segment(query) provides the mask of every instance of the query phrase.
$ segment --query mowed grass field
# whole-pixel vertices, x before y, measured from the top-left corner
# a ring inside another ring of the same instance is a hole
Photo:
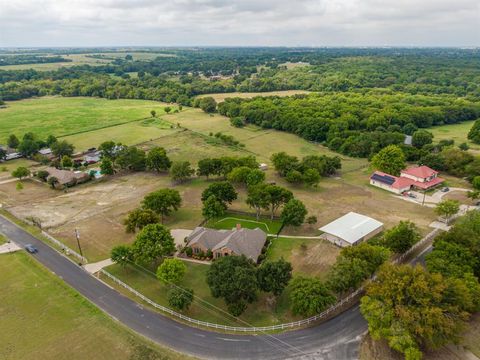
[[[91,137],[86,132],[111,126],[151,118],[150,110],[155,110],[158,115],[163,115],[166,104],[152,101],[136,100],[110,100],[97,98],[77,97],[72,98],[54,97],[45,97],[6,103],[8,108],[0,109],[0,138],[3,143],[11,133],[15,134],[20,138],[27,132],[32,132],[45,139],[50,133],[58,137],[82,132],[84,133],[73,139],[81,142],[81,137]],[[140,126],[126,129],[120,129],[121,133],[127,133],[130,137],[135,136],[145,130],[142,123]],[[102,140],[109,140],[113,137],[108,137]],[[165,123],[160,126],[165,129]],[[114,129],[112,135],[119,129]],[[147,132],[152,131],[148,128]]]
[[[0,255],[0,267],[2,290],[0,294],[0,323],[2,327],[0,353],[0,359],[33,359],[66,359],[70,360],[97,359],[152,359],[173,360],[188,359],[188,357],[150,343],[115,322],[25,253],[22,251],[11,254]]]
[[[475,121],[468,121],[461,123],[457,124],[437,126],[427,130],[434,134],[434,141],[437,142],[441,140],[448,139],[448,140],[452,139],[455,141],[455,145],[458,145],[462,143],[467,143],[471,149],[480,150],[480,144],[475,144],[468,140],[467,136]]]

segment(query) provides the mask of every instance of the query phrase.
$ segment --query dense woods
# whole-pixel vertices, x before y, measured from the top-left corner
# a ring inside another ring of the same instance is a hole
[[[404,144],[405,134],[414,135],[419,128],[427,128],[434,125],[449,124],[480,118],[480,104],[447,96],[429,95],[413,95],[388,91],[372,91],[362,93],[353,92],[345,93],[325,93],[293,96],[284,98],[274,97],[258,97],[251,99],[230,98],[218,105],[218,112],[232,118],[241,117],[248,123],[260,126],[294,133],[308,140],[324,143],[332,149],[351,156],[367,157],[392,144]]]

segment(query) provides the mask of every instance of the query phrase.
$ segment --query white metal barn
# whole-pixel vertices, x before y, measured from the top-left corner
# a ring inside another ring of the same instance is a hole
[[[345,247],[355,245],[374,236],[383,231],[383,223],[364,215],[353,212],[347,214],[324,226],[318,230],[323,231],[322,237],[327,240],[341,247]]]

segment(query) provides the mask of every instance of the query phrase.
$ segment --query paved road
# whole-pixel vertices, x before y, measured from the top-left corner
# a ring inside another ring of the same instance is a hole
[[[135,331],[160,344],[185,353],[202,358],[215,359],[291,359],[347,360],[358,358],[358,349],[361,336],[367,329],[367,325],[356,306],[331,320],[315,327],[293,331],[274,336],[264,335],[237,336],[228,334],[221,334],[193,328],[176,322],[158,313],[148,310],[99,281],[71,261],[0,215],[0,231],[19,245],[34,244],[39,251],[34,257],[67,283],[112,317]]]

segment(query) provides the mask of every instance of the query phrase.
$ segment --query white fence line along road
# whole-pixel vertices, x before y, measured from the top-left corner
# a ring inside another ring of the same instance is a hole
[[[308,326],[310,324],[326,319],[330,314],[351,301],[366,289],[362,286],[327,309],[319,314],[313,316],[309,318],[293,322],[261,327],[240,327],[230,326],[207,322],[191,318],[159,304],[148,298],[119,279],[105,270],[101,268],[100,273],[106,276],[114,282],[157,309],[189,323],[208,328],[218,329],[226,331],[249,333],[256,333],[290,329]],[[415,244],[403,254],[391,262],[395,264],[400,263],[408,257],[413,252],[418,248],[430,240],[436,237],[443,230],[435,229]],[[376,279],[374,274],[369,280]]]
[[[44,236],[61,248],[67,254],[73,255],[75,257],[79,260],[86,264],[89,261],[84,257],[80,255],[80,254],[66,246],[66,245],[52,236],[48,233],[46,231],[42,230],[41,232],[43,236]]]
[[[185,321],[202,327],[211,328],[234,332],[255,333],[296,328],[306,326],[314,322],[324,319],[333,312],[344,305],[349,302],[357,296],[363,291],[363,287],[358,289],[332,306],[321,313],[306,319],[293,322],[261,327],[240,327],[230,326],[207,322],[191,318],[159,304],[148,298],[113,275],[101,268],[100,272],[116,283],[152,306],[160,310]]]

